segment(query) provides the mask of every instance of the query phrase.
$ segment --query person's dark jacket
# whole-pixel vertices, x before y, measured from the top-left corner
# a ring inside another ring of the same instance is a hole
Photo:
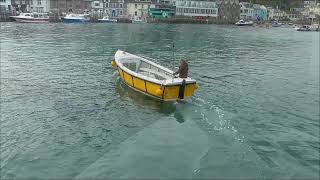
[[[179,77],[182,78],[187,78],[188,76],[188,63],[184,60],[182,60],[180,66],[179,65],[179,69],[178,71],[174,73],[174,75],[179,74]]]

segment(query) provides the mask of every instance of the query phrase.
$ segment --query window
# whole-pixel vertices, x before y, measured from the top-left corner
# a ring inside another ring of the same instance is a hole
[[[144,4],[142,4],[142,10],[144,8]]]
[[[98,6],[100,6],[100,3],[95,3],[96,8]]]
[[[119,14],[122,15],[122,10],[120,10]]]
[[[137,4],[135,4],[135,8],[137,9]]]
[[[109,3],[105,3],[107,4],[104,6],[108,8],[109,7]]]
[[[37,3],[37,5],[41,5],[41,0],[38,0]]]
[[[184,13],[187,13],[188,12],[186,8],[184,8]]]
[[[120,8],[123,8],[123,4],[121,2],[120,4]]]
[[[43,13],[43,7],[37,7],[37,12],[39,13]]]
[[[135,11],[135,16],[137,16],[137,11]]]

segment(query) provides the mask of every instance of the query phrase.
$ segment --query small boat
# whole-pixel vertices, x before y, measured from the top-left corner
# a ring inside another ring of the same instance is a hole
[[[283,24],[278,22],[279,21],[273,21],[272,26],[273,27],[279,27]]]
[[[117,19],[110,19],[109,16],[105,16],[101,19],[98,19],[98,22],[103,23],[116,23],[117,21]]]
[[[316,24],[314,25],[309,26],[311,25],[304,25],[300,27],[298,27],[294,28],[298,31],[319,31],[319,25]]]
[[[15,19],[16,22],[27,23],[48,23],[49,21],[49,17],[47,13],[39,13],[33,12],[35,13],[21,13],[17,16],[9,16],[14,19]]]
[[[90,21],[89,16],[89,14],[76,14],[70,13],[72,14],[67,14],[66,16],[62,18],[62,21],[65,23],[83,23],[88,22]]]
[[[132,23],[147,23],[141,19],[140,19],[137,17],[136,17],[132,19]]]
[[[242,20],[240,20],[236,23],[235,24],[235,25],[240,26],[253,26],[254,22],[253,24],[253,21],[245,21],[241,19]]]
[[[189,77],[184,79],[173,76],[173,71],[164,67],[153,62],[155,60],[150,58],[137,56],[121,50],[118,50],[115,54],[114,59],[112,62],[112,66],[117,69],[121,78],[123,82],[131,88],[137,91],[152,97],[165,101],[170,101],[183,100],[193,95],[198,88],[198,86],[195,80]]]

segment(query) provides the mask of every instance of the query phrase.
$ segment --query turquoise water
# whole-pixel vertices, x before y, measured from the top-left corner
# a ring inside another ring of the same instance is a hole
[[[290,28],[262,28],[207,25],[97,24],[29,24],[1,23],[1,178],[80,179],[96,178],[123,179],[141,178],[154,179],[202,179],[206,178],[245,179],[282,179],[303,178],[315,179],[319,178],[319,49],[319,32],[298,32]],[[136,54],[157,58],[159,63],[170,68],[177,66],[180,58],[184,57],[188,59],[191,76],[198,81],[200,88],[196,95],[184,103],[166,103],[154,100],[131,90],[122,83],[110,63],[117,48]],[[172,42],[175,42],[175,61],[172,60]]]

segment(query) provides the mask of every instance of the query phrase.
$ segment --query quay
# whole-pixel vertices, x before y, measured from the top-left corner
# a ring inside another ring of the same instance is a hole
[[[2,0],[0,3],[0,22],[14,21],[10,16],[14,16],[20,13],[32,12],[43,13],[48,13],[49,17],[49,21],[54,23],[61,22],[61,18],[70,13],[78,14],[89,13],[89,22],[98,22],[98,20],[106,16],[111,19],[115,19],[120,23],[142,22],[153,23],[161,23],[178,24],[183,23],[206,24],[233,24],[241,19],[243,20],[256,22],[256,24],[269,24],[275,21],[280,21],[289,24],[311,24],[320,20],[320,3],[317,1],[305,1],[300,4],[295,4],[295,7],[289,9],[289,3],[285,6],[276,4],[257,4],[235,0],[215,1],[217,0],[125,0],[39,0],[36,2],[29,0]]]

